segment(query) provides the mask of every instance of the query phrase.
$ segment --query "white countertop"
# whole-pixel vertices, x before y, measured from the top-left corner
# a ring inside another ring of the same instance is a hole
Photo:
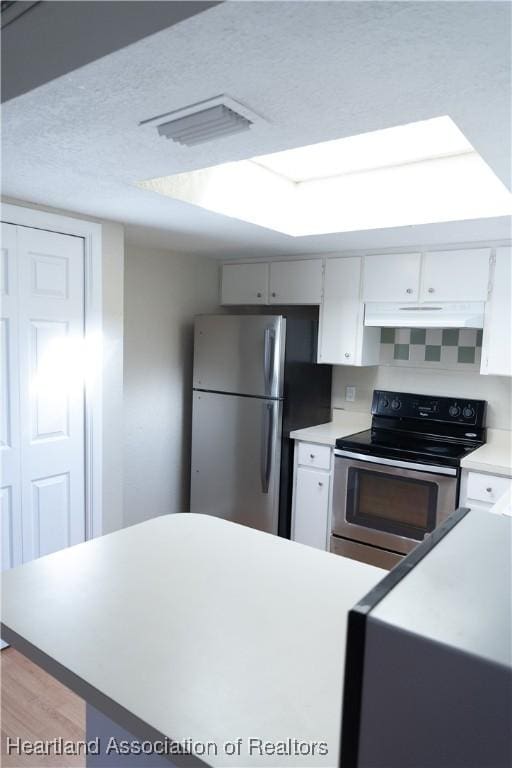
[[[344,437],[370,428],[371,424],[371,414],[352,411],[345,411],[338,409],[333,409],[333,421],[328,423],[292,431],[289,436],[293,439],[327,445],[334,447],[337,438]]]
[[[136,736],[147,738],[159,734],[178,741],[185,739],[222,743],[243,738],[244,750],[249,736],[275,741],[288,738],[329,743],[325,757],[252,756],[227,757],[220,748],[219,756],[204,758],[208,766],[338,766],[347,611],[386,574],[383,570],[205,515],[179,514],[161,517],[64,550],[3,573],[2,636]]]
[[[461,461],[461,468],[491,473],[499,475],[512,476],[512,432],[505,430],[487,429],[487,441],[485,445],[475,450]],[[371,428],[371,414],[333,409],[333,421],[328,423],[292,431],[289,436],[293,439],[321,444],[334,447],[337,438],[345,436]]]
[[[461,460],[461,468],[492,473],[498,475],[512,476],[512,432],[505,430],[488,429],[486,444],[472,452],[466,457]]]
[[[484,511],[474,510],[465,515],[456,526],[431,549],[418,566],[410,568],[407,577],[401,580],[371,612],[372,621],[388,621],[422,638],[422,643],[431,640],[511,668],[512,663],[512,604],[510,600],[510,587],[512,576],[512,564],[510,555],[512,540],[512,521]],[[428,667],[429,655],[425,654],[424,664]]]

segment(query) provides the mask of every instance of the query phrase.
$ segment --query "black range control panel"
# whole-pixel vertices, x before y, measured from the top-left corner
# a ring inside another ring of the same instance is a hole
[[[417,419],[450,423],[463,424],[468,426],[483,427],[485,422],[486,401],[461,398],[441,397],[387,391],[375,390],[373,395],[372,410],[372,415],[377,416],[393,417],[399,419]]]

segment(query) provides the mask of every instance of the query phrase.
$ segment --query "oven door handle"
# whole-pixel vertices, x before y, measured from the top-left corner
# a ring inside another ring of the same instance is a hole
[[[350,452],[339,449],[334,449],[335,456],[352,459],[355,459],[373,464],[379,464],[394,467],[408,469],[416,471],[425,472],[441,475],[457,476],[457,469],[452,467],[439,466],[423,464],[372,456]]]

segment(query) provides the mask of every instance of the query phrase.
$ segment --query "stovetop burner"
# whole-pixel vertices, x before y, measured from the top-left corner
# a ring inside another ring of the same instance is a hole
[[[485,401],[454,399],[375,390],[373,398],[372,409],[372,428],[337,440],[336,448],[361,454],[414,461],[420,463],[432,463],[440,465],[458,466],[462,458],[485,442]]]

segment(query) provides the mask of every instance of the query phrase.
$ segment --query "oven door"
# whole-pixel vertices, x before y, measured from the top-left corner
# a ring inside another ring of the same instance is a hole
[[[335,451],[334,485],[333,492],[333,535],[403,553],[410,551],[456,508],[458,473],[454,467],[435,467],[372,457],[353,458],[348,452]]]

